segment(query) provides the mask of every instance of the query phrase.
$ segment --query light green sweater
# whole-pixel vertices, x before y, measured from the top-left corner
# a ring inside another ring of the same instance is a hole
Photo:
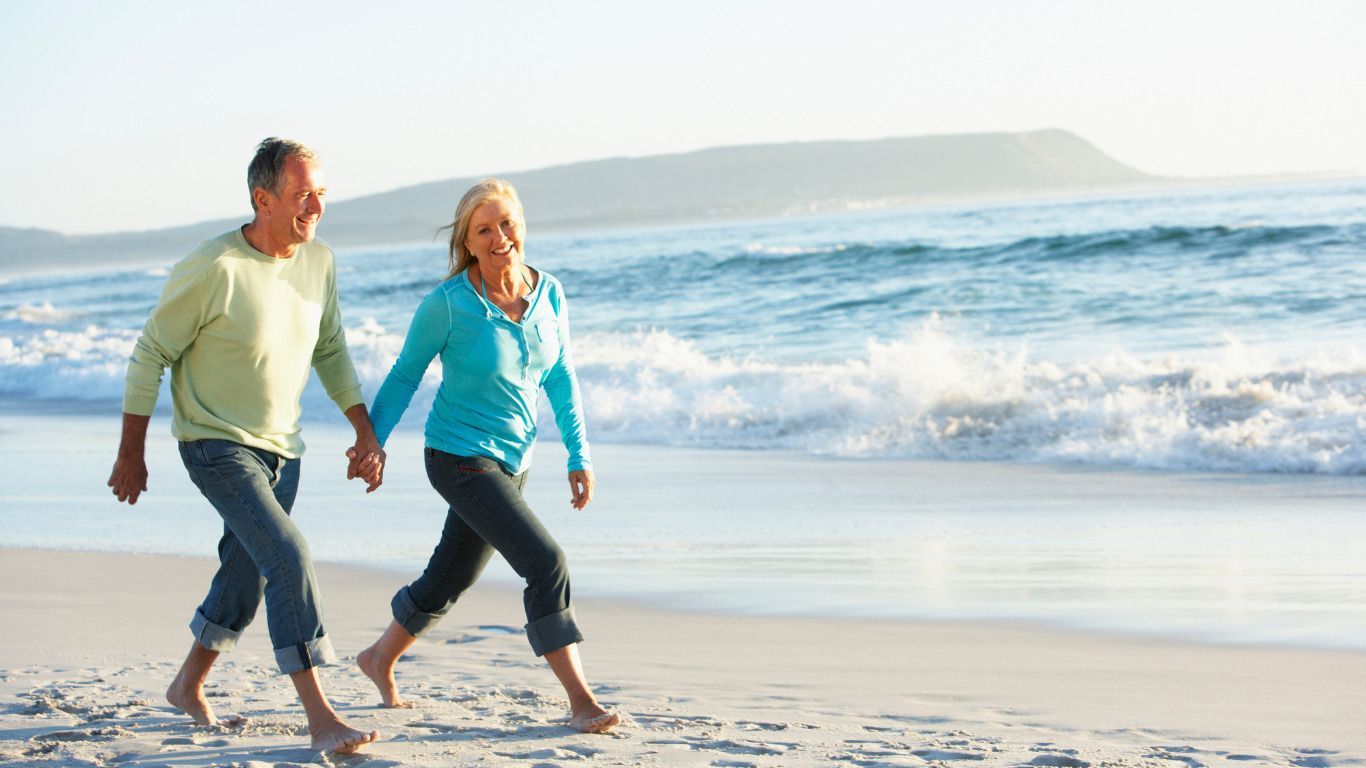
[[[125,383],[124,411],[139,416],[153,413],[163,372],[169,364],[174,415],[172,434],[180,440],[227,439],[295,459],[305,450],[299,431],[302,394],[312,365],[328,394],[343,411],[363,401],[362,391],[346,346],[337,295],[333,253],[321,240],[300,245],[290,259],[274,259],[250,246],[239,229],[209,240],[175,266],[133,352]]]

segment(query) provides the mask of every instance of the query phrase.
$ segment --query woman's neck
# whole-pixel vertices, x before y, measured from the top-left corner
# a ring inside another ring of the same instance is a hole
[[[486,293],[503,297],[518,298],[530,292],[530,280],[527,275],[527,269],[522,263],[510,264],[506,269],[498,270],[487,268],[483,265],[476,263],[472,269],[472,282],[479,282]]]

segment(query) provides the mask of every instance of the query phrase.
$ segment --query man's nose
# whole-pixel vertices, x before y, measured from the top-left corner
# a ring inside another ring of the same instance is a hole
[[[314,195],[310,195],[307,200],[307,210],[310,214],[315,213],[321,215],[324,209],[324,204],[321,197]]]

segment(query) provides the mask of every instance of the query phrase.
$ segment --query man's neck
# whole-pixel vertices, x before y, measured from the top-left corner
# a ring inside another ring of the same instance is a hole
[[[258,218],[249,223],[242,228],[242,232],[249,245],[265,255],[278,259],[287,259],[292,258],[299,244],[293,243],[280,244],[274,242],[267,231]]]

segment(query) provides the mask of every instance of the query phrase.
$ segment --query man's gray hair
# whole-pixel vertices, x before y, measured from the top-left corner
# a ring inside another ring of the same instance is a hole
[[[274,195],[279,193],[282,181],[284,164],[289,158],[294,157],[304,161],[317,162],[317,154],[310,148],[300,143],[275,137],[269,137],[260,142],[248,170],[248,185],[252,208],[256,210],[254,191],[259,188],[267,191]]]

